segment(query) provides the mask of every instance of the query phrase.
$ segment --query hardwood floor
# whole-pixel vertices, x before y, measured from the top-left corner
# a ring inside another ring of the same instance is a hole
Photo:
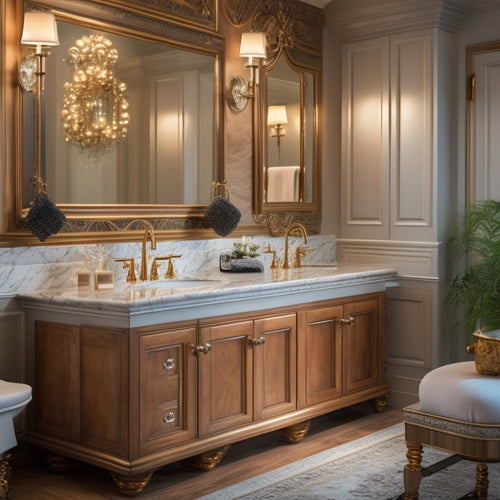
[[[185,500],[193,499],[325,450],[359,438],[402,421],[402,411],[393,409],[382,413],[373,413],[370,404],[360,404],[347,409],[337,411],[312,420],[310,432],[302,442],[295,444],[290,444],[283,441],[281,432],[277,431],[232,445],[228,454],[218,466],[209,472],[194,472],[187,470],[179,463],[171,464],[154,473],[152,480],[139,498],[143,500],[156,500],[170,498]],[[9,500],[80,500],[123,499],[106,471],[83,464],[71,472],[61,473],[47,472],[39,462],[23,464],[14,461]]]

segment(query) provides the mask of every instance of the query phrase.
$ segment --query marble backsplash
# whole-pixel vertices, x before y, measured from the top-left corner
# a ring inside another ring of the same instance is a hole
[[[115,283],[125,283],[127,272],[121,263],[116,263],[114,259],[135,258],[137,276],[139,275],[142,244],[142,242],[78,246],[0,248],[0,297],[13,297],[19,291],[31,291],[47,288],[65,288],[77,285],[77,270],[99,268],[105,270],[113,270]],[[148,255],[151,259],[155,256],[165,256],[171,254],[183,256],[174,261],[176,275],[180,277],[214,273],[219,271],[219,257],[222,252],[232,251],[234,242],[242,242],[241,238],[223,238],[207,240],[157,242],[156,249],[152,250],[148,241]],[[336,238],[332,235],[313,235],[308,238],[308,244],[304,247],[314,249],[302,259],[304,263],[315,264],[336,262]],[[284,237],[256,236],[246,240],[259,245],[260,259],[267,269],[272,261],[272,254],[262,253],[269,245],[279,259],[283,259]],[[303,245],[303,239],[296,237],[289,237],[289,264],[293,264],[293,252],[298,245]],[[164,262],[159,270],[160,276],[165,273],[167,264]]]

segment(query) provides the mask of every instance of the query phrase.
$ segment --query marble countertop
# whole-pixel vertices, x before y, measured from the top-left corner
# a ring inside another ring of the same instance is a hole
[[[129,316],[168,314],[168,318],[155,318],[168,321],[188,319],[193,315],[197,318],[276,307],[380,291],[397,282],[394,269],[360,265],[340,265],[336,266],[315,266],[284,270],[267,270],[262,273],[227,273],[218,271],[190,276],[178,276],[172,283],[180,286],[172,288],[168,280],[141,282],[135,284],[115,283],[114,288],[96,291],[74,287],[70,289],[44,290],[19,293],[16,298],[28,309],[39,309],[66,312],[91,313],[101,315],[125,315]],[[194,280],[195,286],[184,286],[190,283],[185,280]]]

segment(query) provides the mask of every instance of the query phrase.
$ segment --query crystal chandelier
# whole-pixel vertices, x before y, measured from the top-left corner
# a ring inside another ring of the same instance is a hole
[[[63,103],[62,117],[64,124],[65,140],[79,145],[83,147],[105,147],[114,142],[118,142],[126,137],[130,116],[128,110],[129,104],[125,96],[126,84],[118,80],[114,75],[113,68],[118,59],[118,51],[112,47],[112,42],[101,34],[92,35],[79,38],[68,51],[69,61],[75,68],[72,80],[64,83],[65,92]]]

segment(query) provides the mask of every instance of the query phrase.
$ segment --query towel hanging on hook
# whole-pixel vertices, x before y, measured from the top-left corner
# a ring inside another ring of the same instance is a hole
[[[211,202],[206,211],[205,217],[210,227],[220,236],[225,237],[235,230],[241,218],[241,213],[237,207],[229,201],[229,194],[226,180],[222,183],[213,181],[212,186]]]
[[[64,224],[66,220],[64,213],[50,200],[46,192],[47,187],[39,175],[35,175],[32,181],[35,187],[35,197],[32,203],[25,220],[27,225],[33,234],[43,243],[50,235],[58,233]]]

